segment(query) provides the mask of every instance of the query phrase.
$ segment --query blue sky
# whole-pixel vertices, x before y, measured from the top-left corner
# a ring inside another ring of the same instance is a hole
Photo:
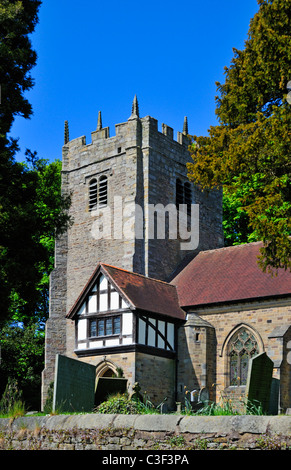
[[[141,117],[149,115],[157,119],[160,131],[162,123],[173,127],[175,139],[178,131],[182,131],[184,116],[188,116],[189,134],[206,135],[210,125],[216,125],[215,107],[216,81],[224,82],[224,67],[229,66],[233,55],[232,48],[243,49],[249,27],[250,20],[258,10],[257,0],[187,0],[173,1],[147,0],[147,2],[109,0],[105,1],[91,0],[76,1],[68,0],[44,0],[40,10],[39,23],[30,39],[38,55],[37,65],[31,71],[36,84],[26,95],[33,107],[33,115],[29,121],[17,116],[10,135],[19,138],[20,151],[17,160],[23,160],[26,147],[37,152],[39,157],[51,160],[60,159],[64,136],[64,121],[69,120],[70,139],[85,135],[88,143],[92,142],[90,133],[96,129],[98,113],[101,109],[103,126],[110,126],[110,137],[115,135],[115,123],[126,122],[131,113],[131,106],[135,93],[138,98]]]

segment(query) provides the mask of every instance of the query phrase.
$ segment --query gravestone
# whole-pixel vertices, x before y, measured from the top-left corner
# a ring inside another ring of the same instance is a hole
[[[270,396],[269,409],[269,414],[275,415],[278,414],[279,410],[279,406],[280,386],[280,380],[276,378],[273,377],[272,379]]]
[[[271,393],[273,368],[274,364],[272,360],[268,357],[266,353],[261,353],[250,360],[249,364],[247,381],[246,388],[246,408],[250,410],[253,406],[257,407],[261,405],[263,412],[269,412],[269,406]]]
[[[209,392],[207,388],[205,387],[204,387],[200,390],[199,394],[198,401],[204,404],[209,402]]]
[[[96,371],[96,367],[81,361],[60,355],[56,355],[55,380],[54,384],[53,407],[53,411],[72,412],[92,411],[94,407]]]

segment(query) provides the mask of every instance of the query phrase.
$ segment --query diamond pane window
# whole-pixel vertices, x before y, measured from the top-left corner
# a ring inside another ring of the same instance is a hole
[[[259,350],[257,342],[253,334],[246,328],[241,328],[233,335],[229,343],[228,348],[229,364],[230,384],[231,386],[246,385],[248,369],[248,366],[250,358],[258,354]]]
[[[237,384],[237,370],[238,356],[236,352],[232,351],[230,355],[230,385],[232,386]]]
[[[248,367],[249,357],[247,353],[245,352],[241,355],[240,360],[240,372],[241,374],[240,383],[245,384],[246,384],[247,378]]]

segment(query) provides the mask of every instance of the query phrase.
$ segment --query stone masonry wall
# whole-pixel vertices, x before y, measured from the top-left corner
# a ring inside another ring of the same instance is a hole
[[[122,456],[130,455],[131,450],[152,450],[151,455],[157,454],[161,451],[168,455],[175,450],[190,459],[192,455],[182,451],[191,450],[247,450],[252,449],[287,450],[291,448],[291,416],[229,416],[201,417],[174,415],[105,415],[92,414],[86,415],[32,417],[24,417],[13,420],[5,419],[0,419],[0,450],[98,450],[109,451],[116,455],[113,451],[123,451]],[[101,452],[100,458],[104,456]]]
[[[91,134],[91,143],[87,144],[84,136],[69,141],[63,146],[62,190],[71,194],[72,200],[70,211],[73,223],[66,234],[56,242],[56,265],[51,277],[50,302],[50,315],[46,327],[46,347],[42,399],[44,404],[50,382],[54,380],[54,363],[57,352],[74,358],[75,338],[75,323],[65,318],[99,262],[106,263],[163,280],[168,278],[188,252],[180,249],[180,240],[147,240],[147,204],[175,204],[175,190],[177,177],[187,181],[186,161],[190,161],[187,136],[178,132],[178,141],[174,141],[172,129],[163,125],[163,132],[158,131],[157,121],[149,116],[139,119],[136,115],[130,117],[127,122],[115,125],[116,136],[109,137],[109,128],[99,128]],[[217,192],[201,193],[193,186],[193,203],[200,204],[200,229],[198,250],[221,247],[223,243],[221,194]],[[99,178],[101,174],[108,177],[108,200],[106,217],[112,232],[104,236],[104,217],[105,209],[101,211],[89,211],[89,181],[94,177]],[[116,229],[116,196],[122,201],[123,216],[121,228],[127,227],[129,236],[124,236],[124,232]],[[138,230],[137,215],[133,211],[135,203],[142,208],[142,235]]]
[[[227,352],[227,345],[233,331],[238,327],[243,325],[249,328],[254,334],[259,346],[260,352],[266,352],[274,363],[274,372],[273,376],[280,379],[280,398],[281,402],[280,405],[283,410],[290,407],[291,361],[287,361],[287,355],[290,350],[291,328],[291,312],[290,299],[286,298],[274,301],[267,301],[243,303],[239,304],[201,309],[196,309],[195,313],[212,325],[215,328],[216,340],[213,344],[213,358],[216,358],[217,368],[217,374],[215,382],[217,399],[219,401],[222,391],[228,389],[229,385],[229,374]],[[244,395],[244,387],[242,387],[241,394]],[[191,317],[191,313],[187,316]],[[289,351],[287,346],[289,343]]]
[[[188,315],[187,322],[178,329],[178,341],[179,345],[177,363],[177,401],[184,403],[186,399],[190,400],[190,392],[196,389],[196,402],[198,397],[198,392],[205,387],[209,392],[209,399],[214,402],[216,399],[212,385],[215,381],[215,355],[214,351],[215,341],[215,333],[214,329],[209,323],[198,318],[194,315]]]
[[[178,141],[173,140],[173,132],[169,132],[168,126],[162,125],[163,132],[158,132],[158,124],[155,119],[148,116],[141,120],[143,127],[143,155],[147,157],[144,168],[145,188],[145,201],[149,204],[161,204],[165,207],[169,204],[176,204],[176,180],[180,179],[182,183],[189,182],[187,175],[187,163],[192,161],[188,148],[190,142],[185,134],[178,133]],[[199,227],[199,237],[197,251],[218,248],[223,246],[222,216],[222,195],[220,191],[202,192],[191,183],[192,203],[199,205],[199,220],[195,220],[195,225]],[[169,239],[166,229],[166,239],[154,239],[146,240],[146,254],[148,258],[148,276],[164,280],[168,279],[186,255],[193,253],[193,249],[189,244],[189,249],[181,248],[181,243],[189,243],[180,232],[178,223],[177,230],[177,239]],[[188,216],[188,231],[190,231],[190,220]]]

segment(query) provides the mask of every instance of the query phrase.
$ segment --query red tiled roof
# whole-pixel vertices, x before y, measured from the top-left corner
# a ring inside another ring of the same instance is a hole
[[[180,305],[182,307],[194,306],[244,300],[257,298],[261,298],[291,294],[291,273],[282,269],[278,270],[278,275],[273,277],[269,274],[262,271],[258,265],[257,258],[260,254],[259,249],[263,246],[261,242],[257,242],[248,244],[201,252],[170,282],[177,287]]]
[[[128,301],[132,308],[163,315],[183,320],[185,319],[185,312],[180,308],[178,299],[177,290],[175,286],[171,284],[151,278],[100,262],[68,314],[67,317],[72,318],[86,295],[92,286],[101,269],[101,271],[108,277],[110,281],[123,297],[124,299]]]

